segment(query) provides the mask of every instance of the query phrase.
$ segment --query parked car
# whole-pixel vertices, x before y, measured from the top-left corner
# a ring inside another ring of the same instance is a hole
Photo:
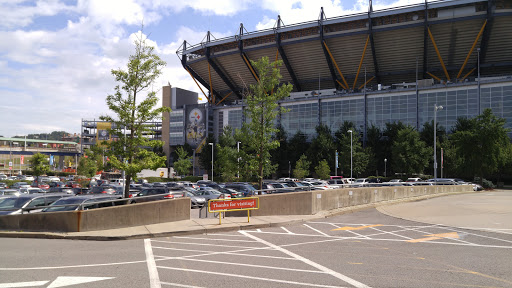
[[[202,208],[206,203],[206,199],[203,197],[199,195],[197,195],[187,191],[186,193],[185,191],[185,197],[189,197],[191,200],[191,208]]]
[[[7,189],[8,187],[8,185],[6,183],[2,182],[0,182],[0,189]]]
[[[19,190],[15,189],[0,189],[0,196],[18,196],[22,194],[23,193]]]
[[[155,187],[151,188],[147,188],[142,190],[132,198],[130,203],[139,203],[153,201],[170,199],[174,199],[174,195],[172,195],[166,187]]]
[[[123,202],[108,201],[111,200],[117,200],[121,197],[112,195],[108,196],[102,195],[81,195],[78,196],[62,198],[54,202],[48,207],[43,209],[42,212],[52,212],[67,211],[86,210],[106,207],[110,207],[123,204]]]
[[[231,198],[240,198],[244,197],[244,194],[242,192],[229,188],[223,188],[219,187],[218,191],[225,194],[230,194],[231,196]]]
[[[70,194],[74,195],[75,193],[72,188],[68,187],[53,187],[48,190],[49,193],[63,193]]]
[[[271,194],[276,192],[276,189],[272,184],[264,182],[262,184],[262,190],[267,194]],[[255,189],[259,189],[258,184],[256,184],[253,186]]]
[[[105,185],[101,185],[103,186],[95,186],[90,188],[89,190],[89,194],[114,194],[116,190],[111,186]]]
[[[20,188],[20,190],[19,191],[24,194],[29,194],[44,193],[47,191],[40,188],[35,187],[31,187],[29,188]]]
[[[85,188],[81,187],[82,188],[70,188],[72,189],[74,194],[76,195],[80,195],[89,194],[89,190],[90,190],[89,188]]]
[[[0,174],[0,180],[7,180],[8,178],[8,176],[4,174]]]
[[[405,182],[403,180],[399,179],[392,179],[387,182],[398,183]]]
[[[45,190],[49,190],[51,187],[48,183],[44,182],[32,182],[31,186],[37,188],[39,188]],[[51,181],[50,183],[52,183]]]
[[[67,181],[65,185],[66,187],[75,188],[80,188],[81,186],[78,182],[74,181],[69,181],[68,182]]]
[[[197,195],[202,197],[206,199],[206,201],[213,199],[218,199],[227,198],[227,196],[225,195],[229,195],[229,199],[232,196],[228,194],[225,194],[217,190],[210,187],[200,187],[200,190],[198,191]],[[207,189],[201,189],[202,188],[209,188]]]
[[[309,187],[302,185],[300,182],[296,181],[288,181],[284,182],[286,185],[292,188],[296,191],[307,191],[310,189],[308,189]]]
[[[38,212],[42,209],[41,207],[47,206],[61,198],[71,196],[70,194],[60,193],[42,193],[40,194],[24,194],[17,197],[8,197],[0,199],[0,215],[11,215],[27,213],[34,212]]]
[[[254,187],[247,183],[226,183],[224,188],[230,188],[238,191],[243,193],[245,198],[246,197],[250,196],[255,195],[255,193],[256,189]]]
[[[295,190],[295,188],[288,186],[289,185],[283,182],[278,182],[274,183],[268,183],[276,190],[271,193],[285,193],[294,192]]]
[[[409,178],[405,181],[408,182],[418,182],[422,181],[421,178],[413,177],[414,178]]]
[[[64,182],[59,181],[57,182],[49,182],[48,184],[50,188],[55,187],[64,187],[66,186]],[[45,182],[40,182],[43,183]]]
[[[23,187],[24,188],[28,188],[31,186],[28,183],[24,182],[16,182],[10,186],[12,187],[10,188],[15,189],[19,189]]]
[[[49,182],[60,182],[61,180],[59,177],[55,176],[48,176]]]
[[[26,181],[33,181],[36,179],[33,176],[29,175],[22,175],[18,178],[21,180]]]

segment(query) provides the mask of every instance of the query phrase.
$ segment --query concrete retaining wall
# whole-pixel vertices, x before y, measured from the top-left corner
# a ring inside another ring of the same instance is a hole
[[[179,199],[157,201],[113,207],[104,208],[81,211],[42,213],[0,216],[0,230],[17,231],[35,231],[58,232],[80,232],[111,229],[178,221],[190,219],[190,198],[177,198]]]
[[[471,185],[452,185],[440,186],[408,186],[386,187],[358,188],[351,189],[349,188],[329,190],[318,190],[314,191],[264,195],[260,196],[260,208],[257,210],[252,210],[250,215],[257,216],[284,215],[312,215],[324,211],[347,207],[380,202],[385,201],[402,199],[426,195],[433,195],[454,192],[470,192],[474,190]],[[226,212],[226,216],[242,216],[247,215],[245,211]]]

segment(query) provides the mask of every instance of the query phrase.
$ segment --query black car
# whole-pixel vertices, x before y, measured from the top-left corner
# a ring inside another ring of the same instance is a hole
[[[142,190],[132,198],[130,203],[140,203],[144,202],[161,200],[170,199],[174,199],[174,195],[170,193],[168,188],[164,187],[156,187],[152,188],[147,188]]]
[[[296,190],[292,187],[289,187],[287,184],[283,183],[279,183],[275,182],[277,183],[270,183],[276,190],[272,193],[286,193],[293,192]]]
[[[63,193],[72,194],[76,194],[73,190],[73,188],[65,187],[52,187],[47,191],[50,193]]]
[[[81,195],[78,196],[62,198],[54,202],[48,207],[42,210],[42,212],[74,211],[79,210],[86,210],[98,208],[115,206],[124,204],[123,202],[109,201],[110,200],[117,200],[121,198],[119,196],[109,195]]]
[[[291,187],[295,189],[295,191],[308,191],[309,189],[309,187],[305,186],[298,182],[290,181],[286,181],[282,183],[284,183],[289,187]]]

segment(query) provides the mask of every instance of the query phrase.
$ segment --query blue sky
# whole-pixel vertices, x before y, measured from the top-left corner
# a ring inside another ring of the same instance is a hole
[[[198,88],[180,64],[175,52],[184,40],[193,44],[199,43],[209,30],[217,39],[237,34],[240,23],[249,31],[273,27],[279,14],[285,25],[317,19],[322,6],[327,17],[332,17],[368,11],[368,0],[318,0],[314,1],[298,0],[159,0],[152,1],[134,0],[50,0],[42,1],[0,0],[0,80],[0,135],[7,137],[63,130],[72,133],[80,133],[80,119],[92,119],[108,113],[105,101],[106,96],[112,93],[116,84],[109,70],[125,67],[128,57],[133,51],[133,37],[141,28],[140,24],[144,21],[144,31],[157,53],[167,64],[161,77],[155,83],[154,89],[160,92],[161,87],[169,82],[173,86],[200,92]],[[384,8],[424,2],[423,0],[373,0],[374,9]]]

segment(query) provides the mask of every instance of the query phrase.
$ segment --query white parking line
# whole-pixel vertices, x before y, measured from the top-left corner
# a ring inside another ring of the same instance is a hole
[[[195,286],[186,285],[175,283],[161,282],[161,284],[177,287],[194,288],[201,288],[203,287]]]
[[[150,288],[159,288],[161,287],[158,273],[151,245],[151,240],[149,239],[144,239],[144,242],[147,265],[149,273],[150,283]]]
[[[414,239],[412,238],[398,234],[392,232],[380,230],[380,229],[374,227],[370,227],[371,229],[382,232],[385,234],[389,234],[404,238],[409,240]]]
[[[236,242],[240,242],[247,243],[251,242],[256,243],[256,241],[239,239],[226,239],[208,238],[192,237],[178,236],[173,236],[173,238],[178,239],[187,239],[200,240],[217,241]],[[177,243],[175,242],[168,242],[171,243]]]
[[[244,275],[234,274],[215,272],[200,270],[189,269],[173,267],[157,266],[157,268],[164,269],[181,271],[192,272],[196,272],[202,274],[210,274],[224,276],[228,276],[232,277],[250,279],[266,281],[281,283],[288,284],[293,284],[303,286],[315,287],[332,288],[349,288],[347,287],[333,286],[316,284],[310,283],[299,282],[283,280],[258,277],[248,276]]]
[[[245,231],[238,231],[242,234],[272,248],[297,259],[301,260],[301,261],[314,267],[333,276],[358,288],[368,288],[370,287],[353,279],[319,264],[299,255],[292,252],[281,247],[266,241],[248,233]]]
[[[344,230],[344,231],[352,233],[358,236],[358,238],[361,238],[362,236],[362,239],[370,239],[369,237],[355,232],[350,230]],[[341,228],[337,225],[332,223],[329,223],[333,226],[337,228]]]
[[[295,234],[293,233],[284,227],[282,227],[280,228],[287,232],[287,234]]]
[[[308,225],[306,224],[302,224],[305,226],[313,230],[322,235],[327,236],[331,236],[327,234]]]
[[[244,246],[223,245],[221,245],[217,244],[219,243],[202,243],[184,242],[175,242],[156,240],[151,240],[154,242],[171,244],[188,245],[207,246],[221,247],[228,248],[243,248]]]

